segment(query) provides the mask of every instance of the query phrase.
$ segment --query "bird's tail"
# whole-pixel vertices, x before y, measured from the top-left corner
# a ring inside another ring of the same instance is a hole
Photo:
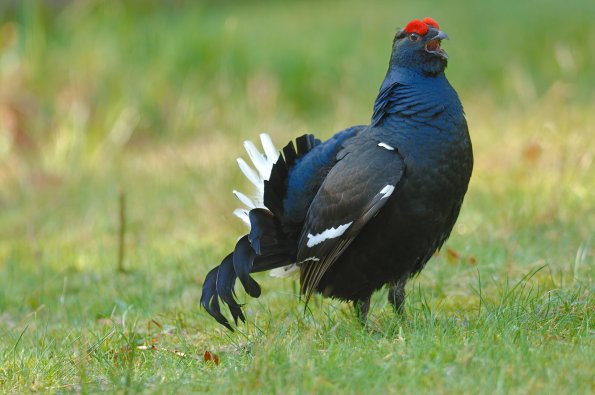
[[[201,304],[218,322],[233,331],[232,327],[226,317],[221,313],[220,302],[227,303],[236,326],[239,319],[245,322],[245,317],[235,295],[234,286],[238,278],[246,292],[253,297],[259,297],[261,293],[260,285],[249,275],[253,273],[272,270],[286,273],[295,269],[296,240],[283,221],[283,202],[287,192],[288,176],[296,161],[320,142],[311,135],[305,135],[298,138],[295,145],[291,142],[285,146],[280,156],[268,138],[261,135],[265,155],[262,155],[250,141],[244,144],[257,171],[253,170],[245,161],[238,159],[241,170],[258,189],[256,197],[252,199],[234,190],[234,194],[248,207],[244,209],[237,209],[234,213],[250,226],[250,232],[238,240],[233,252],[227,255],[220,264],[208,273],[203,283]],[[268,164],[275,157],[276,162],[267,169]]]

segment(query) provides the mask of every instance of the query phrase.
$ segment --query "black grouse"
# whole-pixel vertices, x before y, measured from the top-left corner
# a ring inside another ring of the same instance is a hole
[[[448,57],[440,42],[448,37],[432,18],[411,21],[395,34],[388,70],[375,101],[370,125],[353,126],[322,142],[311,135],[304,135],[286,145],[279,155],[267,135],[261,135],[264,155],[250,142],[244,143],[256,170],[239,158],[238,163],[250,181],[259,187],[259,195],[252,199],[234,190],[235,195],[248,207],[234,212],[250,226],[250,232],[239,239],[232,253],[206,275],[202,289],[201,304],[219,323],[233,330],[220,308],[220,302],[226,303],[236,324],[238,319],[245,321],[245,316],[235,297],[234,285],[238,278],[249,296],[260,297],[261,288],[250,274],[265,271],[278,275],[299,271],[301,288],[306,303],[314,292],[330,297],[353,302],[361,319],[365,322],[372,294],[386,284],[389,288],[389,300],[397,312],[401,311],[408,279],[422,270],[426,263],[448,238],[458,216],[471,175],[473,163],[472,147],[462,106],[457,94],[444,75]]]

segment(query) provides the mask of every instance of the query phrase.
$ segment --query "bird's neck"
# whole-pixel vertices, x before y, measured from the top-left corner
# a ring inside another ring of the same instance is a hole
[[[387,121],[398,121],[403,118],[416,119],[416,117],[420,119],[435,111],[443,113],[452,111],[463,113],[457,94],[447,80],[443,72],[433,76],[426,75],[421,71],[409,68],[391,67],[388,71],[375,101],[371,123],[372,126],[379,126]]]
[[[400,83],[406,85],[423,83],[442,82],[441,80],[446,79],[444,71],[442,71],[437,74],[426,74],[423,70],[416,68],[400,67],[395,65],[391,65],[388,70],[384,80],[381,86],[380,91],[387,87],[396,83]]]

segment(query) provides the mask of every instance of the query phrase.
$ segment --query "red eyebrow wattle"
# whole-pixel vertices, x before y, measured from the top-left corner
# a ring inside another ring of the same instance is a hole
[[[431,26],[437,29],[440,29],[438,23],[433,19],[429,17],[425,17],[422,21],[423,22],[427,25]]]
[[[405,28],[405,32],[409,33],[414,33],[418,34],[422,36],[426,34],[428,30],[428,25],[422,21],[420,20],[412,20],[407,24]]]

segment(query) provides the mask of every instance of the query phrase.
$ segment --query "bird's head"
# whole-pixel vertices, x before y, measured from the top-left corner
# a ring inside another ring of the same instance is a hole
[[[426,17],[422,20],[412,20],[402,29],[397,32],[394,38],[391,59],[391,65],[405,68],[418,70],[427,75],[435,75],[443,72],[447,65],[448,54],[441,47],[441,41],[448,38],[446,34],[440,30],[438,23],[431,18]]]

